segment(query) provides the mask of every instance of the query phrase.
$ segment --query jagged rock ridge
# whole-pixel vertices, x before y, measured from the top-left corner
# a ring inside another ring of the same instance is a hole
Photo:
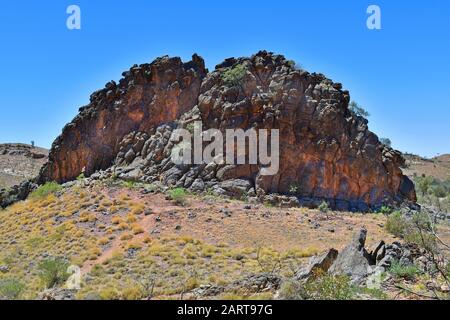
[[[208,73],[201,58],[194,54],[192,61],[183,64],[179,58],[162,57],[149,64],[132,67],[117,84],[111,81],[105,88],[93,94],[89,105],[80,109],[80,114],[64,128],[63,133],[54,141],[47,164],[41,172],[39,182],[54,180],[62,182],[74,179],[83,171],[87,176],[105,168],[122,178],[149,182],[160,181],[168,185],[176,185],[200,191],[210,189],[215,192],[239,196],[260,196],[275,194],[288,195],[304,204],[316,204],[324,199],[337,209],[365,210],[396,201],[417,201],[412,181],[403,175],[400,167],[404,161],[400,153],[381,144],[376,135],[369,131],[367,120],[356,116],[347,108],[350,98],[348,91],[344,91],[341,84],[333,82],[322,75],[297,69],[281,55],[261,51],[249,58],[230,58]],[[262,176],[260,165],[233,165],[210,163],[198,165],[174,165],[170,157],[172,148],[177,144],[171,137],[174,128],[188,128],[190,124],[200,119],[205,128],[280,129],[280,170],[275,176]],[[226,71],[238,65],[244,66],[246,73],[240,84],[232,86],[226,84],[223,76]]]

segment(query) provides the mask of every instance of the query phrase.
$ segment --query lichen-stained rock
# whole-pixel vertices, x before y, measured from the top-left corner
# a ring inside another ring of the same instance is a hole
[[[164,57],[156,59],[153,63],[133,66],[129,71],[123,73],[123,77],[117,85],[114,81],[109,82],[105,88],[92,94],[90,104],[81,108],[79,113],[74,120],[65,126],[62,133],[54,142],[51,149],[48,162],[43,168],[40,175],[40,182],[52,180],[63,182],[74,179],[82,172],[89,175],[100,169],[104,169],[111,165],[119,150],[119,144],[124,136],[134,131],[146,132],[163,123],[173,121],[196,104],[202,80],[207,72],[205,68],[203,59],[194,54],[192,61],[183,64],[180,58],[174,58]]]
[[[63,131],[53,145],[48,163],[41,172],[40,181],[56,180],[61,182],[76,178],[82,171],[88,176],[96,170],[111,167],[125,179],[135,179],[194,189],[211,190],[219,194],[228,194],[226,186],[238,191],[239,195],[265,197],[271,194],[279,194],[300,199],[295,203],[314,206],[326,200],[330,206],[342,210],[368,211],[385,203],[408,201],[416,202],[414,186],[399,168],[404,162],[400,153],[381,144],[377,136],[368,130],[368,121],[353,114],[348,108],[350,96],[339,83],[334,83],[323,75],[296,69],[284,56],[262,51],[248,58],[229,58],[208,74],[201,58],[194,54],[193,61],[183,64],[179,58],[162,57],[147,65],[135,66],[125,73],[119,84],[109,83],[105,89],[93,94],[91,102]],[[194,165],[175,165],[171,159],[171,150],[179,144],[171,138],[175,128],[188,128],[196,121],[202,121],[203,131],[215,127],[223,132],[227,129],[278,129],[280,133],[280,166],[277,174],[270,176],[261,174],[263,166],[259,164],[206,163]],[[239,79],[226,81],[228,70],[244,70]],[[235,189],[236,181],[245,181],[246,187]]]

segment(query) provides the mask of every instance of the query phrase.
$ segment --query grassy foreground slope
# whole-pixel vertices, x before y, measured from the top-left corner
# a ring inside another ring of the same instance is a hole
[[[368,248],[381,239],[390,242],[395,239],[385,232],[385,217],[381,214],[359,214],[323,212],[301,208],[279,208],[219,198],[211,195],[189,195],[180,189],[164,192],[154,192],[154,186],[133,184],[110,180],[91,182],[82,179],[69,187],[62,187],[55,184],[49,184],[32,194],[28,200],[17,203],[0,212],[0,266],[6,266],[0,274],[0,281],[11,283],[20,293],[20,298],[35,299],[50,283],[44,275],[42,264],[56,257],[67,264],[80,266],[82,275],[81,289],[76,292],[76,298],[125,299],[139,299],[151,297],[157,299],[172,299],[203,285],[226,285],[253,274],[276,271],[278,275],[289,277],[313,255],[333,247],[340,250],[346,245],[358,228],[365,226],[368,230]],[[220,293],[219,298],[272,298],[274,292],[233,291]],[[61,286],[65,283],[54,283]]]

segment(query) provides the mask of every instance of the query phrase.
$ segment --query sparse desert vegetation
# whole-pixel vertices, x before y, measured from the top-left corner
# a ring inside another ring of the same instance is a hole
[[[123,181],[116,177],[92,182],[86,186],[86,177],[80,175],[72,186],[68,187],[51,182],[42,185],[31,193],[27,200],[16,203],[0,212],[0,243],[3,249],[0,253],[0,297],[8,299],[36,299],[44,290],[66,287],[67,267],[72,264],[81,268],[81,289],[73,291],[73,297],[79,299],[159,299],[202,298],[193,293],[212,287],[226,289],[206,298],[237,299],[356,299],[363,298],[380,299],[429,297],[431,282],[438,297],[444,294],[438,290],[446,287],[444,275],[450,275],[450,266],[440,264],[441,271],[425,272],[418,264],[405,265],[396,260],[382,277],[388,279],[389,288],[377,289],[355,286],[345,277],[322,274],[304,284],[294,279],[297,270],[306,264],[309,258],[332,247],[343,248],[358,228],[364,226],[369,229],[373,244],[379,239],[409,243],[437,256],[438,242],[450,239],[448,223],[435,221],[425,214],[417,214],[409,218],[396,208],[385,206],[370,214],[335,212],[323,201],[316,210],[304,208],[281,208],[271,203],[249,204],[246,198],[235,200],[219,196],[210,190],[197,194],[182,188],[163,189],[152,184]],[[436,177],[412,175],[418,192],[419,202],[443,211],[448,210],[449,182]],[[239,281],[260,274],[274,274],[285,278],[278,290],[259,291],[244,289]],[[289,190],[292,195],[300,191],[298,185],[292,184]],[[433,233],[440,234],[439,241]]]
[[[269,299],[274,297],[275,291],[259,292],[232,286],[241,279],[259,274],[275,274],[289,279],[312,256],[332,247],[343,248],[356,229],[364,225],[370,229],[373,243],[378,239],[393,239],[386,230],[398,237],[403,236],[404,225],[396,220],[397,215],[393,213],[387,217],[376,213],[367,215],[357,214],[335,213],[328,208],[319,210],[271,207],[255,204],[250,206],[239,200],[232,200],[205,194],[190,194],[176,188],[165,193],[145,194],[143,185],[130,188],[119,181],[96,181],[87,188],[80,187],[82,181],[78,181],[73,187],[65,187],[55,184],[44,185],[27,200],[15,204],[0,212],[0,243],[3,249],[0,253],[0,266],[5,266],[5,272],[0,272],[0,294],[10,299],[22,298],[33,299],[48,288],[64,287],[68,274],[64,272],[69,264],[81,267],[82,277],[81,288],[73,293],[77,299],[163,299],[194,298],[195,289],[211,286],[230,288],[211,298],[239,299]],[[358,297],[356,288],[351,287],[346,279],[324,276],[297,292],[284,283],[281,294],[291,299],[300,294],[313,299],[348,299]],[[397,277],[409,279],[414,270],[405,270],[393,265],[392,273]],[[183,199],[183,207],[177,200]]]

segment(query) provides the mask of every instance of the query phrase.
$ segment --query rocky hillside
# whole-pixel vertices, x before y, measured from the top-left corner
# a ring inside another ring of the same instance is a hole
[[[31,145],[10,143],[8,144],[0,144],[0,189],[14,186],[26,180],[37,176],[43,164],[47,162],[48,154],[48,150],[43,148],[33,147]]]
[[[408,154],[403,154],[406,161],[406,166],[403,171],[406,176],[407,174],[410,178],[414,178],[416,176],[430,176],[434,178],[442,181],[450,179],[450,154],[446,154],[429,159],[421,157],[416,155]]]
[[[215,193],[262,198],[275,193],[287,196],[284,201],[314,206],[325,200],[331,206],[344,210],[348,209],[366,211],[383,203],[406,200],[416,201],[413,183],[400,170],[403,160],[400,153],[381,144],[376,135],[369,131],[366,120],[353,114],[348,108],[350,96],[339,83],[335,83],[320,74],[297,70],[292,62],[279,55],[261,51],[249,58],[227,59],[211,72],[206,71],[203,59],[195,54],[190,62],[183,63],[180,58],[161,57],[150,64],[134,65],[118,83],[109,82],[105,88],[92,94],[90,104],[81,108],[78,116],[64,128],[63,132],[55,141],[50,152],[49,161],[41,171],[39,182],[53,181],[64,182],[74,179],[82,173],[87,176],[104,169],[102,174],[135,181],[150,182],[161,181],[168,185],[175,185],[193,190],[210,190]],[[204,129],[251,128],[280,129],[280,171],[274,176],[261,175],[262,165],[228,165],[216,162],[189,166],[178,166],[172,163],[169,155],[177,143],[170,138],[174,128],[188,128],[195,120],[201,120]]]

